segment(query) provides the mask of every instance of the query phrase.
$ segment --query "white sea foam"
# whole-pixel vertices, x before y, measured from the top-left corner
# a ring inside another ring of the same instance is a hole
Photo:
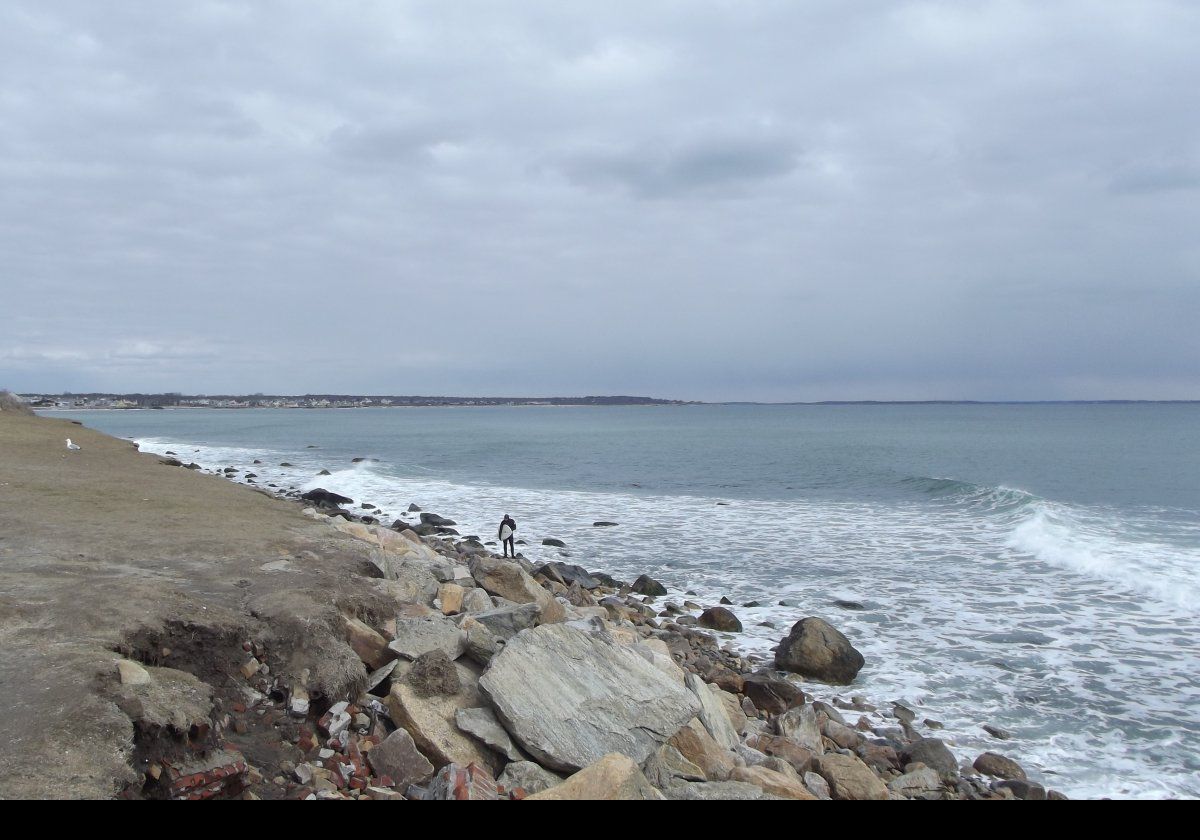
[[[514,516],[525,555],[535,562],[562,559],[629,579],[646,572],[666,583],[676,603],[690,590],[702,604],[728,596],[747,631],[728,640],[765,658],[794,620],[807,615],[824,616],[850,637],[869,663],[851,689],[881,703],[899,699],[947,726],[942,733],[960,758],[970,759],[988,748],[1016,757],[1033,776],[1075,797],[1200,797],[1200,686],[1195,682],[1195,639],[1200,632],[1196,577],[1200,557],[1185,545],[1158,544],[1131,535],[1160,529],[1052,505],[1013,489],[931,484],[932,503],[893,504],[734,500],[724,507],[711,498],[555,491],[452,484],[398,465],[363,463],[319,477],[322,454],[199,447],[146,439],[144,449],[173,450],[214,470],[233,465],[258,473],[257,484],[310,489],[319,486],[380,507],[380,519],[405,518],[409,502],[458,521],[458,531],[494,541],[502,514]],[[1014,731],[1015,740],[997,743],[980,730],[985,722]],[[833,604],[836,599],[861,602],[863,610],[844,610]],[[540,545],[545,536],[563,539],[566,551]],[[617,528],[594,528],[598,519],[619,522]],[[819,697],[837,691],[813,685]]]

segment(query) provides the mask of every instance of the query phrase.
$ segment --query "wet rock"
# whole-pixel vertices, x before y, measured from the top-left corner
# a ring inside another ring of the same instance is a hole
[[[725,632],[742,632],[743,628],[741,623],[731,611],[722,607],[715,607],[707,610],[699,617],[698,622],[699,626],[709,629]]]
[[[984,725],[983,728],[987,733],[1000,740],[1009,740],[1013,737],[1012,733],[1002,728],[991,725]]]
[[[743,677],[743,692],[753,703],[756,708],[771,714],[782,714],[792,707],[802,705],[806,699],[803,692],[790,681],[780,679],[764,674],[751,674]]]
[[[667,590],[662,584],[647,575],[642,575],[632,584],[632,591],[638,594],[646,596],[663,596],[667,595]]]
[[[945,777],[955,777],[959,775],[958,763],[949,749],[941,740],[932,738],[923,738],[911,743],[904,754],[904,758],[907,763],[921,763],[934,770]]]
[[[542,574],[557,580],[568,586],[577,585],[586,590],[593,590],[601,587],[602,583],[580,566],[557,562],[553,562],[543,566],[538,570],[538,574]]]
[[[342,505],[353,504],[354,500],[326,490],[323,488],[317,488],[301,495],[300,499],[320,504],[327,504],[336,507]]]
[[[419,517],[421,524],[429,526],[440,527],[451,527],[458,524],[453,520],[442,517],[436,514],[422,512]]]
[[[1038,784],[1020,779],[998,781],[993,787],[997,790],[1007,790],[1017,799],[1033,801],[1042,801],[1048,798],[1045,788]]]
[[[544,625],[515,636],[493,660],[479,683],[506,728],[518,743],[545,766],[563,770],[578,770],[614,751],[642,761],[700,709],[693,695],[635,652],[606,638],[561,625]]]
[[[563,777],[546,770],[536,763],[527,761],[515,761],[508,764],[497,780],[498,784],[502,786],[508,791],[523,789],[529,796],[556,786],[564,781]]]
[[[619,525],[619,523],[606,521],[597,521],[593,523],[593,527],[615,527]]]
[[[866,609],[865,605],[859,602],[846,600],[834,600],[834,605],[842,609],[850,611],[861,611]]]
[[[974,769],[982,774],[1005,780],[1027,780],[1027,775],[1021,766],[1015,761],[1002,755],[990,752],[985,752],[976,759],[973,764]]]
[[[412,513],[418,513],[422,510],[419,506],[414,503],[410,503],[407,509],[407,512]]]
[[[420,752],[408,732],[398,728],[366,754],[367,762],[376,776],[389,776],[397,788],[402,790],[413,784],[422,784],[432,776],[435,768]]]
[[[885,800],[889,798],[887,788],[879,777],[858,758],[837,753],[827,753],[819,758],[817,771],[828,783],[832,798],[836,800]]]
[[[664,798],[648,781],[636,763],[624,755],[613,753],[604,756],[558,785],[528,797],[527,800],[592,800],[596,801],[617,800],[660,800]]]
[[[782,640],[776,652],[775,661],[776,667],[817,681],[842,685],[851,683],[864,665],[863,657],[840,632],[819,618],[810,617],[801,620],[794,625],[788,637]]]
[[[553,538],[546,538],[542,540],[542,545],[552,547],[565,548],[566,546],[565,542],[559,539]]]

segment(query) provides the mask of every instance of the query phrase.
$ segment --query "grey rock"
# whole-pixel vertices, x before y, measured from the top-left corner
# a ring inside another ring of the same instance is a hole
[[[458,709],[455,715],[456,723],[459,729],[476,738],[495,751],[503,755],[511,762],[523,761],[525,757],[516,746],[491,709],[487,708],[474,708],[470,709]]]
[[[746,800],[750,801],[773,800],[779,798],[766,793],[760,787],[747,783],[726,781],[728,782],[691,782],[675,785],[662,791],[668,800],[702,801],[737,801]]]
[[[674,747],[665,743],[649,757],[643,766],[643,773],[653,786],[662,790],[680,782],[693,781],[704,782],[706,778],[702,769],[687,759]]]
[[[418,618],[397,617],[395,639],[388,645],[388,649],[409,660],[414,660],[422,654],[435,649],[442,649],[451,660],[457,659],[464,651],[465,641],[459,627],[450,619],[439,616],[430,616]]]
[[[473,616],[467,616],[460,626],[463,633],[464,645],[464,651],[467,657],[482,666],[487,666],[506,644],[506,640],[498,637],[494,634],[484,625],[474,620]]]
[[[593,590],[601,586],[601,582],[580,566],[567,564],[559,562],[555,562],[544,565],[538,572],[559,581],[568,586],[576,584],[587,590]]]
[[[698,620],[698,625],[704,628],[725,632],[742,632],[743,628],[742,624],[731,611],[723,607],[715,607],[704,611]]]
[[[700,704],[700,712],[698,716],[705,728],[716,742],[726,749],[732,749],[740,743],[740,739],[723,704],[706,683],[693,673],[686,673],[685,684]]]
[[[824,752],[822,737],[816,711],[812,704],[806,704],[791,709],[779,716],[775,721],[775,727],[778,734],[794,742],[818,755]]]
[[[406,730],[398,728],[366,754],[368,763],[374,773],[380,776],[386,775],[392,777],[397,788],[403,789],[412,784],[419,784],[429,779],[433,774],[435,768],[418,750],[412,738]]]
[[[541,615],[540,609],[536,604],[530,603],[494,609],[472,614],[471,618],[483,625],[496,637],[506,641],[523,630],[530,629],[537,625]]]
[[[642,575],[633,583],[632,588],[633,592],[641,595],[656,596],[663,596],[667,595],[667,590],[662,584],[647,575]]]
[[[461,612],[467,614],[475,614],[488,611],[495,608],[490,596],[482,588],[469,588],[464,594]]]
[[[387,581],[377,585],[380,590],[385,592],[398,603],[418,603],[428,605],[437,597],[439,586],[438,579],[427,569],[410,562],[396,563],[390,554],[372,559]]]
[[[919,762],[947,777],[954,777],[959,775],[958,763],[950,750],[941,740],[932,738],[922,738],[909,746],[905,753],[906,762],[912,763]]]
[[[803,781],[805,785],[818,799],[827,801],[832,799],[832,795],[828,784],[822,776],[817,773],[809,771],[803,774]]]
[[[889,790],[908,796],[933,792],[941,789],[941,777],[938,772],[928,767],[921,766],[911,770],[889,782],[888,786]]]
[[[810,617],[801,620],[794,625],[788,637],[781,641],[775,656],[776,667],[815,680],[832,684],[846,685],[852,682],[865,663],[864,659],[843,634],[819,618]]]
[[[516,635],[493,660],[480,681],[481,690],[492,703],[501,721],[517,743],[544,765],[556,770],[577,771],[613,752],[619,752],[640,763],[701,710],[695,696],[629,648],[620,645],[604,635],[591,634],[560,625],[545,625]]]
[[[1002,755],[990,752],[985,752],[976,759],[972,766],[977,771],[982,774],[1005,780],[1027,780],[1027,775],[1019,763]]]
[[[1048,798],[1045,788],[1038,784],[1024,780],[1013,779],[996,782],[994,788],[998,790],[1008,790],[1018,799],[1033,801],[1042,801]]]
[[[524,761],[514,761],[507,765],[496,781],[510,791],[520,788],[530,795],[534,794],[558,785],[564,781],[563,777],[543,768],[534,762]]]

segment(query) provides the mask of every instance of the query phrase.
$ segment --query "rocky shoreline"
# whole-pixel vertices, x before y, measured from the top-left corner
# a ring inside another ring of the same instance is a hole
[[[628,582],[559,561],[536,565],[523,558],[501,559],[478,537],[458,535],[451,520],[410,506],[416,521],[379,522],[375,505],[318,489],[307,493],[274,487],[269,492],[304,504],[304,515],[369,547],[372,569],[361,583],[386,606],[342,613],[341,632],[361,664],[361,677],[339,696],[322,693],[281,663],[292,655],[253,638],[242,643],[245,659],[234,679],[241,698],[216,701],[204,750],[179,728],[160,728],[153,749],[141,749],[147,781],[127,787],[128,796],[184,798],[403,799],[1065,799],[1030,779],[1017,762],[991,751],[962,763],[934,733],[941,725],[898,703],[879,706],[812,685],[849,685],[864,662],[847,638],[819,618],[801,616],[777,648],[774,661],[741,654],[729,639],[742,630],[732,604],[699,604],[645,576]],[[129,659],[119,665],[122,684],[131,695],[156,682],[152,671]],[[216,473],[235,480],[240,470],[232,467]],[[168,456],[162,463],[198,469]]]

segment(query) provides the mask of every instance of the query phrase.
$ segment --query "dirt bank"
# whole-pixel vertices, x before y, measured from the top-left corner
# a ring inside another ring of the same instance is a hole
[[[123,700],[115,662],[122,652],[149,665],[179,670],[210,682],[219,699],[223,674],[245,663],[242,643],[250,639],[284,655],[266,661],[277,675],[309,669],[307,683],[339,694],[363,675],[340,629],[338,612],[365,614],[380,608],[362,577],[372,575],[368,546],[303,517],[297,507],[218,478],[167,465],[125,443],[69,422],[0,411],[0,711],[0,798],[112,797],[142,779],[133,767],[134,719],[145,711]],[[68,436],[83,448],[69,452]]]

